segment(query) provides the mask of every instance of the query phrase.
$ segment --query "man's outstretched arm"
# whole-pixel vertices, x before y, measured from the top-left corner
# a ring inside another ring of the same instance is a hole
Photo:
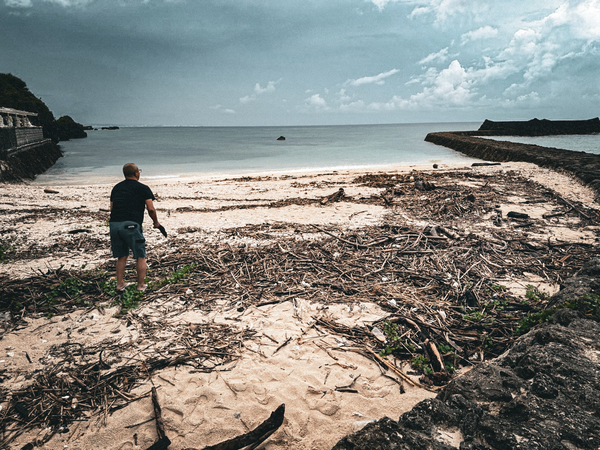
[[[154,228],[159,228],[160,224],[157,217],[157,213],[155,207],[154,207],[152,199],[147,199],[146,201],[146,205],[147,211],[149,216],[153,221]]]

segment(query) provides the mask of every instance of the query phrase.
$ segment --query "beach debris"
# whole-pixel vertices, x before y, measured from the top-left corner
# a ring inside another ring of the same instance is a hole
[[[476,167],[493,166],[498,166],[502,164],[499,162],[483,162],[481,163],[473,163],[472,162],[471,167]]]
[[[507,213],[507,217],[511,218],[520,219],[527,219],[531,216],[527,215],[529,214],[523,213],[512,211],[511,211]]]
[[[48,429],[47,439],[78,421],[103,417],[151,395],[139,388],[166,367],[183,366],[193,372],[215,372],[234,364],[242,352],[265,335],[238,326],[240,314],[250,310],[291,302],[298,316],[320,335],[332,336],[334,342],[323,350],[334,359],[341,352],[356,352],[376,362],[381,372],[401,386],[408,384],[437,392],[459,371],[501,355],[514,342],[520,321],[547,304],[547,295],[538,287],[528,287],[527,297],[511,293],[508,286],[526,273],[548,285],[558,285],[600,255],[600,247],[585,241],[548,239],[548,221],[541,219],[531,223],[528,237],[502,221],[502,210],[515,195],[543,201],[549,208],[572,208],[551,192],[511,171],[495,176],[468,171],[399,174],[373,173],[355,178],[354,184],[402,194],[402,201],[389,206],[390,213],[381,224],[351,228],[333,225],[263,223],[224,230],[212,241],[177,235],[156,245],[152,252],[150,282],[142,304],[156,314],[123,310],[118,317],[124,322],[106,341],[85,345],[72,341],[51,346],[47,353],[33,359],[44,362],[43,368],[30,375],[27,387],[6,392],[0,424],[6,431],[0,444],[6,446],[18,435],[33,428]],[[6,333],[24,326],[30,318],[65,315],[85,307],[87,317],[94,308],[121,298],[109,289],[115,282],[106,275],[115,269],[111,260],[94,272],[62,267],[49,269],[20,280],[1,275],[0,307],[6,312],[0,326]],[[79,236],[57,236],[57,249],[93,253],[106,247],[106,237],[83,233]],[[335,304],[354,312],[363,311],[362,304],[375,305],[383,314],[366,325],[344,325],[328,313]],[[178,323],[156,319],[197,309],[206,314],[224,308],[232,311],[229,323]],[[599,222],[600,212],[569,199],[569,203],[586,215],[572,213],[573,227],[582,229]],[[27,245],[8,255],[12,260],[46,256],[53,248]],[[273,356],[285,346],[293,354],[299,337],[287,335],[274,340]],[[140,358],[136,340],[123,340],[120,330],[134,330],[149,346]],[[344,201],[388,207],[379,194],[363,198],[343,196]],[[279,200],[268,207],[302,204],[320,205],[322,198]],[[413,187],[414,180],[423,180],[437,187],[426,194]],[[94,217],[97,212],[77,210],[77,217]],[[9,368],[0,375],[4,379],[18,375]],[[320,307],[311,311],[299,307],[310,302]],[[195,295],[181,296],[190,289]]]
[[[156,387],[153,386],[151,390],[153,407],[154,409],[156,424],[158,439],[159,440],[146,450],[166,450],[171,443],[170,439],[166,436],[165,431],[164,422],[162,417],[162,413],[160,405],[158,399]]]
[[[44,190],[45,193],[54,194],[58,194],[59,192],[59,191],[52,189],[47,188],[45,189]]]
[[[247,433],[214,445],[204,447],[202,450],[238,450],[246,448],[248,450],[255,449],[270,437],[283,423],[285,412],[285,404],[281,404],[277,409],[272,412],[268,419],[267,419],[255,428]],[[184,450],[197,450],[192,448],[188,448]]]
[[[343,188],[338,188],[340,189],[336,192],[322,199],[321,202],[322,205],[329,203],[338,202],[344,199],[345,197],[345,193]]]
[[[89,229],[76,229],[68,231],[68,234],[74,234],[85,233],[89,233],[92,231]]]

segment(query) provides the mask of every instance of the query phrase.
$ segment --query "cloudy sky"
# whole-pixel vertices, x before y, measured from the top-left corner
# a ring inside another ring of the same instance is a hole
[[[600,0],[81,0],[0,0],[0,73],[12,73],[25,81],[32,92],[43,99],[57,117],[67,114],[84,124],[228,126],[438,122],[531,119],[584,119],[600,116]]]

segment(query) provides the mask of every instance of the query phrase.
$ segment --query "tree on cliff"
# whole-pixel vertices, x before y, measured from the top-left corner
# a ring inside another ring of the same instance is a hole
[[[53,114],[43,101],[30,92],[24,81],[11,74],[0,74],[0,107],[4,107],[36,113],[39,115],[30,119],[32,124],[43,127],[44,137],[49,138],[56,142],[60,140],[67,140],[71,138],[78,138],[87,136],[83,130],[83,126],[75,122],[68,116],[61,117],[57,122]]]

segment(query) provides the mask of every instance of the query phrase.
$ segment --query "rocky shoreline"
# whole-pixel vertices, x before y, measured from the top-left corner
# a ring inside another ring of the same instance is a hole
[[[594,190],[598,197],[600,197],[600,155],[572,151],[568,150],[502,141],[497,141],[474,136],[481,132],[440,132],[436,133],[430,133],[426,136],[425,141],[453,149],[469,156],[479,158],[484,160],[501,162],[514,161],[528,162],[560,172],[566,172],[573,175]]]
[[[358,432],[340,440],[333,450],[367,449],[476,449],[480,450],[513,448],[528,449],[597,449],[600,445],[600,397],[598,363],[600,355],[600,324],[571,309],[559,309],[548,322],[539,325],[518,340],[508,352],[489,363],[479,365],[466,374],[455,379],[433,399],[424,400],[396,421],[389,418],[368,425]],[[567,280],[566,287],[550,300],[550,304],[564,301],[565,297],[583,298],[571,287],[585,279],[588,286],[587,296],[597,296],[600,292],[600,259],[596,258],[573,279]]]

